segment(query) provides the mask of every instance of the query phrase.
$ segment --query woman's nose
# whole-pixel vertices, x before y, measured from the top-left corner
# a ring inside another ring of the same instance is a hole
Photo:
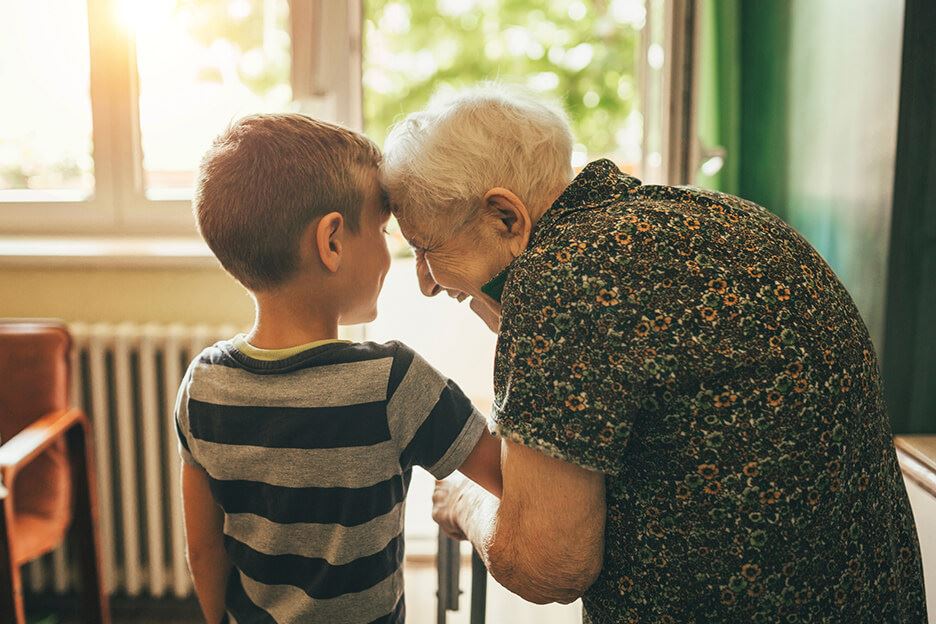
[[[442,291],[442,287],[435,281],[429,268],[425,262],[417,262],[417,272],[420,289],[423,294],[428,297],[433,297]]]

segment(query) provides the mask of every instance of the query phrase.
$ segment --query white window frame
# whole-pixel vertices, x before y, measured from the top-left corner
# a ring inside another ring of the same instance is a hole
[[[698,141],[697,114],[699,67],[699,39],[702,4],[701,0],[645,0],[647,13],[641,41],[642,54],[638,69],[644,129],[642,140],[642,181],[647,184],[662,184],[679,185],[690,184],[700,164],[700,146]],[[663,65],[657,69],[651,66],[650,52],[652,46],[658,46],[662,54]]]
[[[118,0],[87,0],[88,11],[94,176],[94,194],[82,201],[4,201],[0,191],[0,257],[22,256],[25,237],[32,237],[38,250],[31,257],[50,257],[55,264],[67,260],[67,246],[45,255],[41,246],[78,238],[117,239],[197,238],[190,200],[150,199],[145,193],[139,119],[139,83],[133,37],[117,19]],[[644,125],[643,174],[644,182],[685,183],[699,158],[694,130],[699,0],[646,0],[647,14],[639,66]],[[289,0],[292,49],[291,82],[297,110],[334,121],[356,130],[362,130],[362,32],[364,0]],[[662,20],[664,59],[662,70],[649,69],[647,53],[653,37],[653,24]],[[654,146],[648,145],[649,127],[655,123],[660,130]],[[109,263],[123,253],[105,245]],[[663,155],[654,162],[647,162],[652,150]],[[21,239],[6,247],[2,243],[15,238]],[[657,85],[652,96],[650,83]]]
[[[94,178],[94,193],[86,199],[67,201],[41,191],[0,191],[0,232],[4,235],[110,237],[196,236],[190,199],[152,199],[146,196],[139,116],[139,81],[133,36],[118,20],[118,0],[86,0],[88,13]],[[361,130],[361,0],[289,0],[292,49],[292,88],[298,110],[330,119],[356,130]],[[4,201],[4,196],[11,197],[34,193],[38,200]]]

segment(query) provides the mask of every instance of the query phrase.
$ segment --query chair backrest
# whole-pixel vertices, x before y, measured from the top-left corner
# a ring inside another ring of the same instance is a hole
[[[71,338],[63,323],[55,321],[2,319],[0,323],[0,443],[4,442],[44,415],[67,408]],[[52,549],[61,542],[71,521],[71,500],[72,480],[65,440],[60,438],[16,472],[15,483],[4,484],[13,494],[13,556],[16,563],[22,563]]]
[[[0,319],[0,443],[10,438],[32,422],[49,412],[66,408],[68,391],[70,336],[64,324],[54,320]]]

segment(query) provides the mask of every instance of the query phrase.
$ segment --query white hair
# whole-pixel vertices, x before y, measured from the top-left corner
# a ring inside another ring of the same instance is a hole
[[[524,91],[500,84],[486,83],[445,98],[435,97],[426,110],[411,114],[392,128],[386,140],[380,179],[389,195],[398,218],[414,223],[433,236],[448,237],[478,217],[483,195],[492,188],[502,187],[512,191],[531,209],[547,209],[546,203],[564,189],[573,178],[571,160],[573,137],[566,115],[560,107],[539,100]]]

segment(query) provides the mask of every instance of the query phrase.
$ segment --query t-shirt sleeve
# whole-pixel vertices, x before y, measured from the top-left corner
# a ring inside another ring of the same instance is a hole
[[[502,437],[587,469],[613,475],[619,474],[639,407],[640,377],[622,357],[622,347],[633,313],[614,274],[591,248],[577,260],[573,253],[554,253],[559,258],[518,267],[509,278],[504,298],[495,374],[498,392],[493,414],[496,430]]]
[[[174,412],[174,420],[177,437],[178,447],[178,451],[182,460],[186,463],[195,466],[200,466],[192,454],[191,445],[191,436],[188,415],[188,404],[189,394],[188,390],[191,378],[191,366],[184,376],[178,391]]]
[[[388,392],[388,417],[391,433],[401,449],[400,462],[405,467],[416,465],[424,468],[439,480],[446,477],[463,464],[483,433],[487,431],[487,420],[473,405],[458,386],[435,369],[420,356],[401,343],[396,350]]]

